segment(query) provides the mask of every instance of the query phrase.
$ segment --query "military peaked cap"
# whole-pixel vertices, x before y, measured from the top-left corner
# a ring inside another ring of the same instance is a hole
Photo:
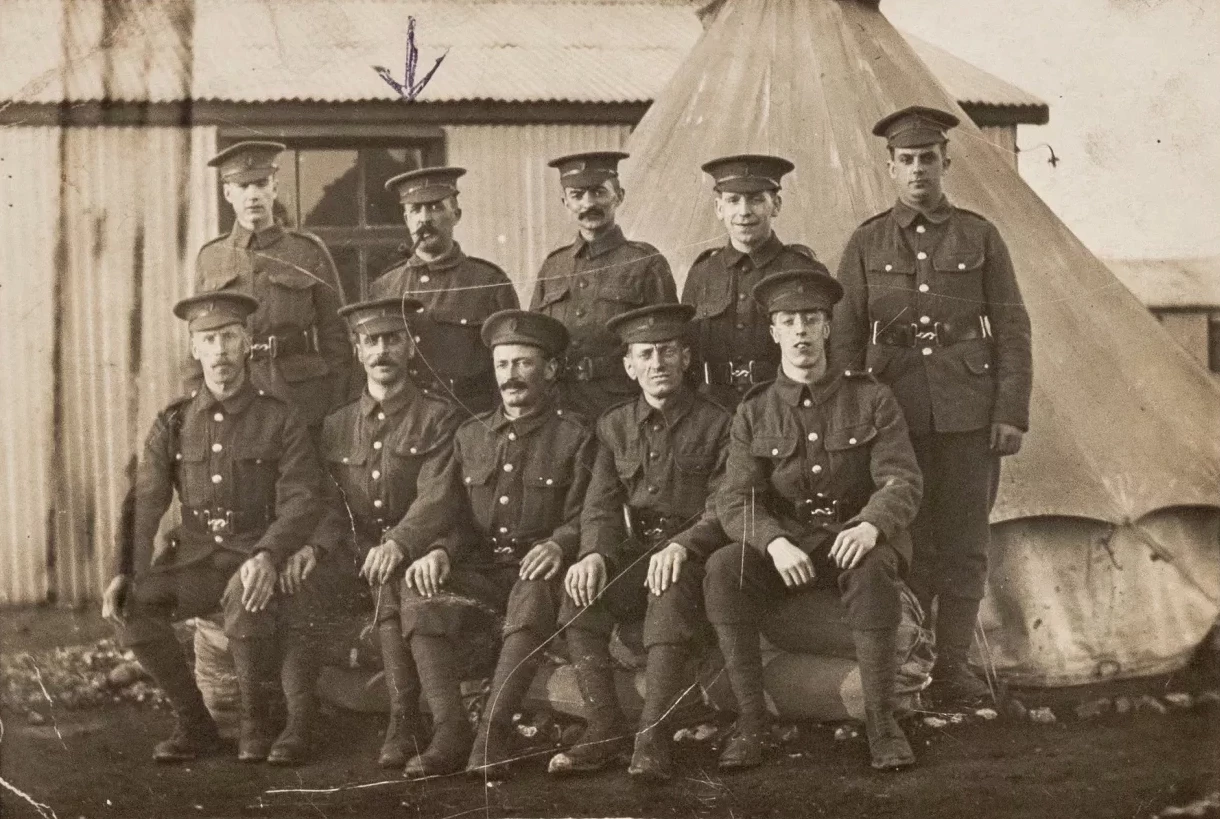
[[[249,316],[259,308],[259,302],[252,297],[236,291],[212,291],[184,298],[173,306],[174,315],[187,322],[190,332],[212,330],[232,324],[245,324]]]
[[[796,312],[818,310],[829,312],[842,297],[844,292],[840,283],[832,277],[824,266],[814,261],[817,270],[801,269],[780,272],[769,275],[755,285],[752,291],[753,298],[768,314],[778,311]]]
[[[212,167],[218,167],[221,181],[239,184],[245,184],[270,177],[278,168],[276,162],[277,156],[287,148],[283,143],[265,141],[243,141],[235,144],[223,150],[210,159],[207,164]]]
[[[635,309],[618,315],[606,322],[606,328],[610,331],[618,334],[624,344],[641,343],[656,343],[684,338],[688,324],[695,314],[697,308],[688,304],[658,304]]]
[[[458,167],[432,167],[410,171],[394,176],[385,182],[385,190],[390,191],[397,191],[400,201],[405,204],[417,204],[441,201],[459,193],[455,180],[466,174],[466,169]]]
[[[347,320],[351,332],[369,335],[392,332],[402,332],[408,329],[406,317],[419,311],[423,305],[418,300],[407,297],[393,297],[351,304],[339,309],[338,314]]]
[[[541,348],[554,358],[561,355],[569,344],[569,334],[566,328],[560,321],[544,314],[524,310],[510,309],[494,313],[485,320],[481,328],[481,338],[489,349],[501,344],[524,344]]]
[[[715,183],[714,188],[717,192],[754,193],[766,190],[778,191],[781,187],[781,178],[795,168],[793,163],[783,158],[774,156],[746,154],[717,158],[703,164],[700,168],[714,178]]]
[[[873,129],[873,134],[885,137],[890,148],[912,148],[947,142],[946,132],[960,124],[960,120],[956,116],[945,111],[929,107],[916,105],[907,107],[890,114],[877,122]]]
[[[568,155],[550,161],[547,166],[559,169],[561,186],[565,188],[585,188],[597,186],[609,179],[618,177],[618,163],[630,156],[626,153],[617,151],[596,151]]]

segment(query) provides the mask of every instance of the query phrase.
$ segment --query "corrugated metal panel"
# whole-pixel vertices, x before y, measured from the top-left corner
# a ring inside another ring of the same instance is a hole
[[[1116,277],[1149,308],[1220,308],[1220,256],[1174,259],[1109,258],[1103,260]]]
[[[6,279],[0,308],[7,344],[21,347],[4,353],[4,360],[22,369],[13,378],[23,388],[4,390],[0,410],[5,471],[4,524],[9,532],[0,546],[6,580],[0,602],[19,603],[53,599],[74,604],[96,598],[111,569],[116,513],[127,486],[130,468],[154,415],[177,390],[178,366],[185,349],[181,324],[172,317],[169,306],[188,291],[194,254],[216,223],[214,186],[204,163],[215,150],[215,129],[135,128],[47,129],[8,128],[0,132],[0,158],[21,166],[21,174],[1,187],[7,208],[3,229]],[[56,264],[56,235],[60,236],[60,262]],[[51,353],[58,332],[59,354]]]
[[[504,268],[516,285],[523,304],[528,304],[530,286],[545,256],[557,246],[571,242],[576,232],[569,214],[562,206],[556,172],[545,164],[554,157],[586,150],[620,150],[631,130],[624,125],[531,125],[525,126],[488,125],[447,127],[448,162],[473,170],[461,180],[463,218],[456,234],[466,253],[489,259]]]
[[[10,69],[0,74],[0,100],[55,103],[63,100],[176,101],[183,98],[179,77],[192,76],[191,95],[196,100],[255,102],[275,100],[340,101],[394,100],[398,95],[371,67],[386,66],[397,81],[403,81],[408,17],[415,17],[420,77],[444,52],[449,54],[418,99],[425,102],[487,100],[502,101],[647,102],[656,97],[703,32],[693,4],[662,0],[636,3],[542,2],[490,2],[475,0],[297,0],[275,4],[260,0],[211,0],[191,2],[148,2],[144,0],[5,0],[0,5],[0,48]],[[999,107],[1047,107],[1044,101],[928,43],[907,37],[920,56],[960,102]]]
[[[55,248],[48,229],[57,222],[59,187],[58,158],[60,129],[54,128],[0,128],[0,328],[0,359],[4,365],[4,386],[0,390],[0,603],[37,601],[45,599],[49,586],[46,564],[48,511],[51,507],[50,461],[52,424],[54,316]]]

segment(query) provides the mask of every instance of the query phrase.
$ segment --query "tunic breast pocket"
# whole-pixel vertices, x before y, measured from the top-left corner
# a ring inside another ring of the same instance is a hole
[[[951,297],[938,312],[938,318],[956,324],[969,325],[980,313],[985,312],[986,302],[983,287],[983,272],[986,261],[985,254],[981,248],[937,252],[932,259],[937,279],[938,290],[948,293]]]
[[[273,446],[266,444],[247,448],[233,461],[235,497],[232,502],[234,507],[252,511],[265,510],[269,512],[274,509],[276,497],[276,483],[278,472],[279,454]]]
[[[427,447],[420,439],[404,438],[390,443],[388,462],[385,466],[392,484],[388,496],[396,503],[401,503],[403,512],[418,494],[417,481],[424,461],[432,447]]]
[[[265,292],[263,308],[267,317],[268,329],[273,331],[283,327],[306,329],[315,323],[314,296],[313,286],[321,284],[317,279],[303,271],[287,267],[282,263],[278,263],[266,273],[269,285]]]
[[[751,453],[757,462],[765,462],[761,464],[767,469],[770,484],[777,493],[788,498],[803,496],[804,492],[800,465],[795,457],[798,439],[797,434],[787,435],[756,435],[751,443]]]
[[[872,488],[870,465],[871,446],[878,434],[876,426],[870,423],[865,423],[826,430],[824,445],[831,463],[831,472],[834,476],[834,483],[830,491],[841,501],[858,506],[867,500]]]
[[[562,522],[567,493],[572,481],[572,470],[569,464],[538,458],[528,463],[522,477],[523,492],[522,518],[517,525],[520,531],[537,531],[547,535]]]
[[[549,274],[544,270],[543,275],[551,276],[540,283],[540,292],[535,305],[531,309],[541,312],[548,313],[560,309],[560,303],[568,300],[570,293],[570,277],[562,274]]]
[[[916,287],[916,263],[909,253],[893,251],[870,254],[866,259],[866,276],[868,288],[869,314],[870,321],[880,321],[884,324],[904,314],[909,315],[909,306]]]
[[[723,315],[728,309],[733,299],[733,295],[730,291],[730,281],[726,275],[713,281],[705,282],[695,293],[696,319],[708,319]]]
[[[715,469],[718,454],[713,450],[703,450],[694,449],[677,451],[674,456],[675,468],[675,484],[674,489],[676,512],[685,515],[696,515],[706,504],[709,482]]]

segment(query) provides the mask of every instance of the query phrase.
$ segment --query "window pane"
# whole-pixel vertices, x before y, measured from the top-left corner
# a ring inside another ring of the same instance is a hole
[[[332,245],[328,247],[335,262],[344,296],[345,303],[353,303],[363,298],[360,286],[361,273],[360,250],[357,246],[348,244],[343,246]]]
[[[359,223],[357,195],[359,188],[358,152],[354,150],[301,150],[299,154],[300,211],[304,225],[355,226]]]
[[[362,157],[365,164],[366,189],[366,207],[367,225],[396,225],[402,223],[402,208],[396,194],[385,190],[384,183],[392,176],[422,167],[422,150],[415,148],[401,148],[387,149],[378,148],[362,150]]]
[[[401,260],[403,255],[403,250],[399,244],[389,244],[385,245],[372,245],[367,248],[367,264],[368,278],[370,282],[388,270],[391,265]]]
[[[300,225],[300,214],[297,207],[298,199],[296,167],[297,151],[287,150],[281,154],[278,161],[279,169],[276,176],[277,190],[277,201],[283,208],[276,207],[277,215],[287,227],[295,227]]]

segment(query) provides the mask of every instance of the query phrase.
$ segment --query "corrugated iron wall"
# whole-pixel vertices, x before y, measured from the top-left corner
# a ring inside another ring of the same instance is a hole
[[[447,161],[471,170],[461,181],[463,218],[456,235],[466,253],[491,260],[505,269],[516,285],[523,305],[528,305],[530,286],[545,256],[557,246],[571,242],[576,234],[573,221],[561,203],[557,172],[545,163],[556,157],[581,151],[621,149],[632,129],[626,125],[521,124],[447,127]]]
[[[56,128],[9,128],[0,129],[0,329],[0,360],[4,366],[0,395],[0,601],[36,601],[45,599],[51,583],[47,570],[48,514],[51,507],[51,477],[54,329],[55,242],[50,228],[57,222],[59,181],[58,166],[60,130]]]
[[[215,149],[215,128],[98,127],[63,130],[16,127],[0,132],[0,159],[23,165],[13,190],[4,189],[5,204],[16,201],[28,216],[28,223],[4,218],[4,325],[22,347],[3,357],[21,369],[11,381],[22,388],[3,390],[4,494],[5,574],[0,603],[58,602],[78,603],[97,598],[112,565],[115,517],[131,468],[153,416],[176,391],[177,369],[185,348],[181,326],[168,307],[188,291],[195,251],[214,229],[217,203],[204,161]]]

